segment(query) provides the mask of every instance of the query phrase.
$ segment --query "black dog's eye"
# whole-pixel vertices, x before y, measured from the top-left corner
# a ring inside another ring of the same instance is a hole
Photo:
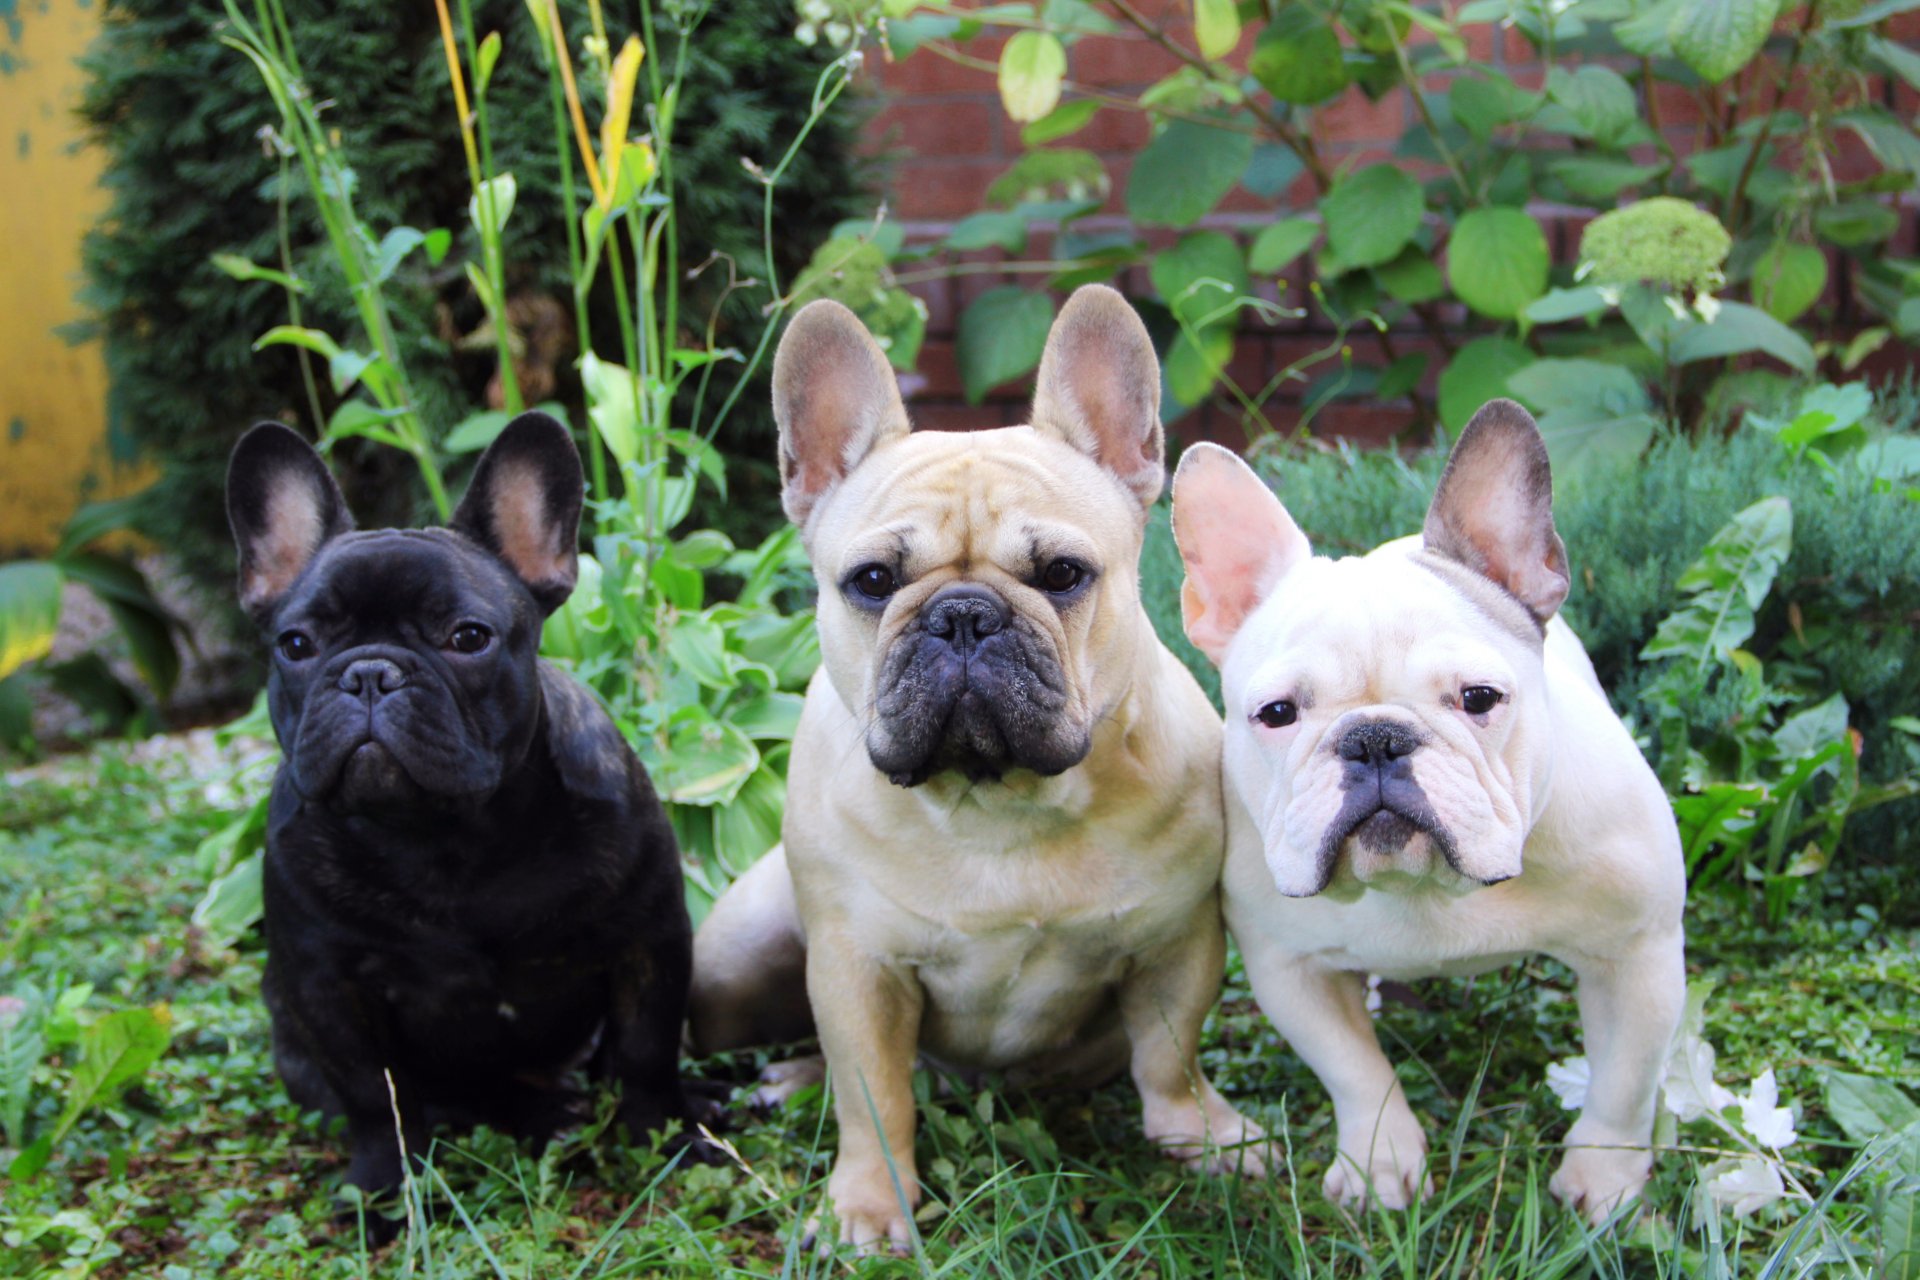
[[[1482,715],[1488,713],[1504,699],[1500,691],[1490,686],[1476,685],[1466,687],[1461,693],[1461,706],[1464,711],[1472,715]]]
[[[1293,701],[1284,699],[1265,704],[1256,711],[1254,718],[1261,724],[1269,728],[1280,728],[1292,724],[1297,720],[1298,712],[1297,705]]]
[[[485,650],[491,642],[492,632],[484,626],[473,623],[465,623],[455,628],[448,640],[448,647],[459,653],[470,655],[479,653]]]
[[[1041,587],[1052,594],[1067,594],[1079,586],[1086,576],[1085,568],[1074,562],[1066,559],[1055,559],[1048,564],[1041,575]]]
[[[296,630],[291,630],[282,634],[277,641],[278,650],[289,662],[301,662],[314,656],[317,650],[313,641],[306,633]]]
[[[897,591],[897,584],[893,571],[881,564],[868,564],[856,570],[849,580],[851,587],[862,596],[872,600],[885,600]]]

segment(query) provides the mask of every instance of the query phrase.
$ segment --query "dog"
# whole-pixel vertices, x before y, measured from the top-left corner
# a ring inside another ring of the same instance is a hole
[[[1261,1008],[1333,1096],[1339,1153],[1324,1182],[1330,1200],[1400,1208],[1429,1192],[1425,1138],[1375,1037],[1364,1003],[1366,974],[1400,978],[1477,973],[1543,951],[1574,970],[1593,1083],[1550,1189],[1597,1223],[1640,1192],[1649,1177],[1656,1091],[1684,1003],[1682,849],[1665,794],[1605,696],[1578,638],[1556,614],[1571,583],[1565,550],[1552,522],[1549,459],[1533,419],[1514,401],[1494,400],[1467,425],[1451,454],[1419,536],[1393,541],[1360,558],[1321,559],[1270,489],[1234,454],[1209,444],[1189,448],[1175,477],[1174,528],[1188,574],[1181,597],[1187,635],[1222,671],[1229,848],[1224,884],[1226,916]]]
[[[915,1052],[944,1067],[1007,1072],[1016,1083],[1093,1085],[1131,1066],[1149,1138],[1194,1166],[1264,1173],[1259,1134],[1205,1081],[1195,1057],[1200,1028],[1222,981],[1225,945],[1217,893],[1223,848],[1218,719],[1191,676],[1158,640],[1138,599],[1138,565],[1148,509],[1164,485],[1158,361],[1142,323],[1117,292],[1089,285],[1065,304],[1044,347],[1030,425],[962,433],[913,432],[883,352],[848,309],[818,300],[797,313],[776,354],[773,388],[785,509],[800,529],[818,578],[822,668],[809,687],[792,751],[784,841],[725,892],[697,933],[690,1033],[700,1053],[819,1035],[838,1113],[840,1146],[828,1189],[844,1242],[906,1247],[920,1193],[913,1152]]]
[[[574,589],[583,483],[579,457],[564,426],[542,413],[517,416],[487,451],[447,528],[358,531],[321,457],[292,429],[263,422],[239,440],[230,462],[226,500],[239,552],[239,600],[273,647],[267,701],[284,758],[272,785],[263,880],[267,957],[263,981],[277,1071],[296,1104],[344,1119],[352,1154],[345,1182],[378,1203],[401,1185],[406,1154],[424,1154],[433,1124],[484,1122],[541,1142],[574,1118],[560,1078],[584,1058],[595,1077],[619,1082],[618,1118],[634,1138],[691,1116],[677,1066],[691,962],[691,934],[674,834],[645,773],[610,718],[586,689],[536,656],[543,621]],[[375,1236],[391,1236],[396,1224],[373,1214]]]

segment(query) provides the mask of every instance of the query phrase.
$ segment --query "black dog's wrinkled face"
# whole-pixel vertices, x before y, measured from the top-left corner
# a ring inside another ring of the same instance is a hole
[[[355,532],[329,542],[275,613],[268,629],[273,649],[268,705],[297,790],[306,798],[347,812],[484,800],[524,755],[537,720],[539,693],[536,655],[542,619],[529,593],[498,559],[450,530]]]
[[[305,801],[343,812],[398,815],[417,810],[439,812],[486,799],[523,758],[540,720],[541,698],[536,657],[542,621],[572,591],[583,483],[578,456],[564,427],[548,416],[531,412],[513,420],[481,459],[465,499],[446,529],[355,532],[337,487],[317,454],[295,432],[273,423],[255,427],[237,445],[229,468],[228,507],[240,553],[240,598],[273,650],[268,703],[292,783]]]

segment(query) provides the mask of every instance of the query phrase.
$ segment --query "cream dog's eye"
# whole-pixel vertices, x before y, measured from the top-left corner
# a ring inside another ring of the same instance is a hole
[[[1298,712],[1297,705],[1293,701],[1284,699],[1265,704],[1256,711],[1254,718],[1262,725],[1269,728],[1281,728],[1292,724],[1297,720]]]
[[[857,569],[850,579],[850,585],[861,595],[872,600],[883,600],[894,594],[898,587],[893,572],[884,565],[870,564]]]
[[[1461,694],[1461,708],[1470,715],[1482,715],[1488,713],[1503,700],[1504,696],[1494,687],[1482,685],[1464,687]]]
[[[1041,583],[1045,590],[1054,594],[1065,594],[1074,590],[1084,579],[1085,571],[1079,564],[1067,559],[1055,559],[1047,565],[1042,574]]]

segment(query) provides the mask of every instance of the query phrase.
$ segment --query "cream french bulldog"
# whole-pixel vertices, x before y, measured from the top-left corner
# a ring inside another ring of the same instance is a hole
[[[1218,888],[1224,849],[1217,718],[1191,676],[1157,639],[1139,600],[1137,574],[1147,510],[1163,487],[1158,364],[1143,325],[1115,291],[1087,286],[1061,310],[1040,365],[1031,425],[962,433],[913,433],[884,353],[849,310],[820,300],[797,314],[775,357],[774,391],[785,509],[801,530],[817,575],[823,666],[810,686],[792,752],[783,843],[725,892],[697,933],[690,1033],[699,1053],[819,1035],[837,1109],[841,1144],[828,1189],[844,1241],[905,1246],[917,1203],[912,1075],[918,1053],[943,1066],[1008,1072],[1019,1081],[1090,1086],[1131,1067],[1149,1138],[1195,1166],[1263,1173],[1258,1132],[1209,1086],[1195,1059],[1199,1032],[1221,982],[1225,947]]]
[[[1592,1081],[1551,1190],[1597,1222],[1640,1192],[1649,1177],[1656,1088],[1684,1004],[1682,847],[1664,793],[1604,695],[1580,641],[1556,614],[1570,587],[1565,549],[1553,525],[1548,457],[1533,420],[1513,401],[1492,401],[1471,421],[1455,445],[1420,535],[1391,542],[1361,558],[1321,559],[1268,487],[1231,452],[1203,444],[1187,451],[1175,479],[1174,529],[1188,572],[1182,603],[1188,636],[1222,669],[1229,849],[1224,885],[1227,918],[1261,1008],[1333,1095],[1339,1152],[1324,1181],[1329,1199],[1399,1208],[1429,1192],[1425,1141],[1363,1007],[1365,978],[1473,974],[1543,951],[1574,969]]]

